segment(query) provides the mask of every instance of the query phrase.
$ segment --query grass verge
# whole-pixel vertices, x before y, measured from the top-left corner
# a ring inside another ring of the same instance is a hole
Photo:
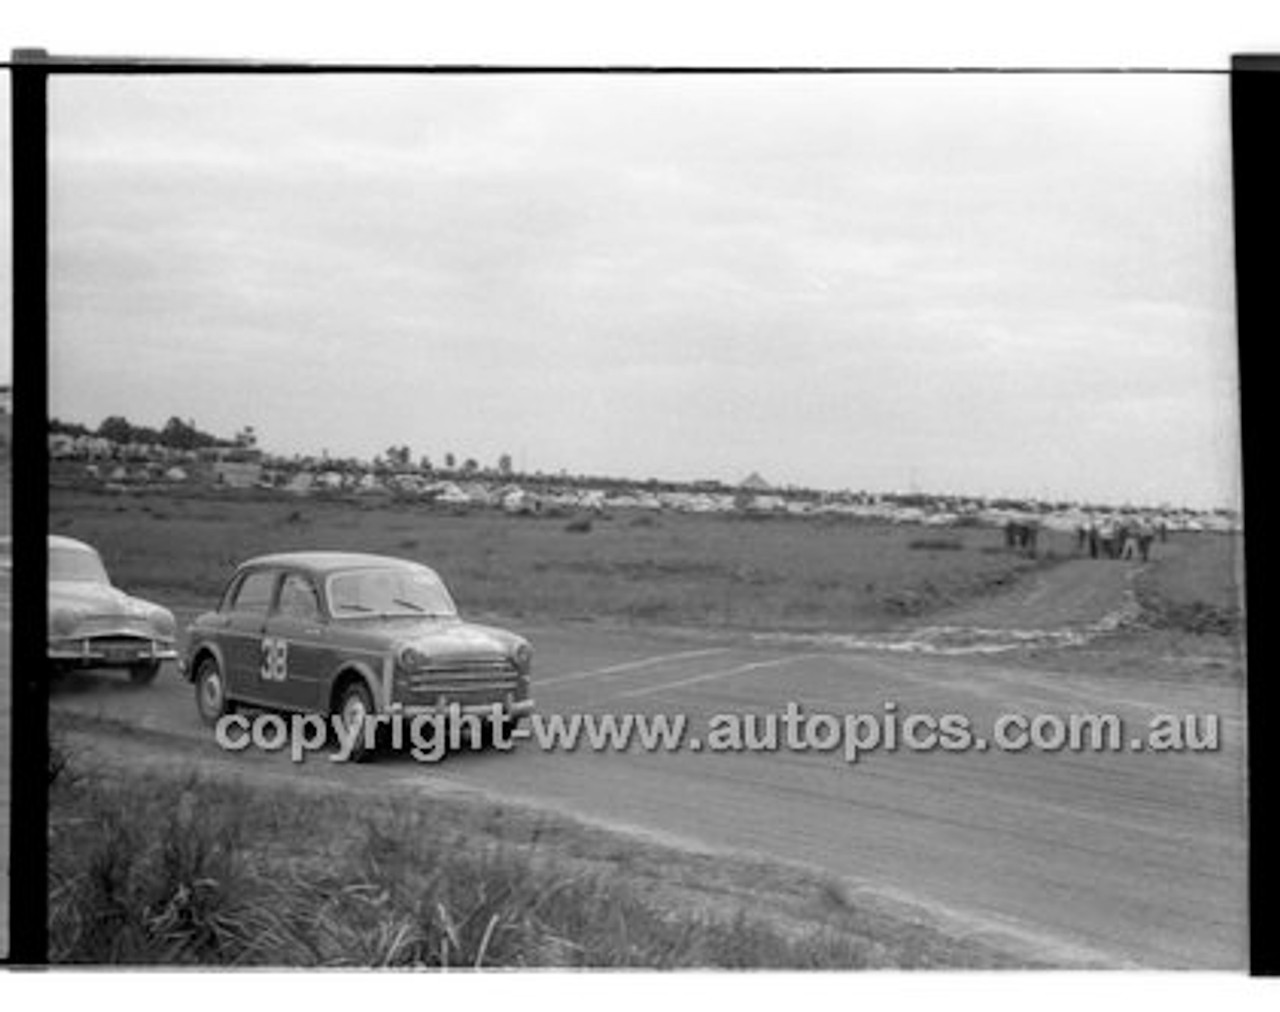
[[[265,784],[209,775],[207,771],[128,767],[76,761],[74,743],[51,788],[50,883],[50,961],[57,963],[263,966],[762,968],[994,967],[1031,965],[981,938],[948,935],[930,924],[877,910],[852,898],[841,883],[814,873],[733,856],[699,854],[579,824],[565,818],[468,800],[430,797],[404,791],[354,792],[331,784]]]

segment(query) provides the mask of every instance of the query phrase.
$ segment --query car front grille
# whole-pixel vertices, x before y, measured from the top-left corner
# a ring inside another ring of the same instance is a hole
[[[109,636],[91,636],[85,637],[95,648],[110,649],[117,648],[121,649],[134,648],[151,642],[152,637],[147,635],[111,635]]]
[[[434,699],[443,696],[451,700],[468,701],[500,698],[516,689],[519,679],[517,670],[508,659],[441,662],[400,675],[397,683],[416,699]]]
[[[64,638],[51,638],[48,645],[51,657],[63,661],[118,663],[132,663],[155,659],[161,656],[172,656],[172,649],[167,643],[145,636],[123,635],[116,634],[104,636],[79,636]]]
[[[514,665],[506,657],[496,659],[465,659],[436,661],[414,672],[433,676],[439,674],[459,674],[466,675],[503,674],[514,673]]]

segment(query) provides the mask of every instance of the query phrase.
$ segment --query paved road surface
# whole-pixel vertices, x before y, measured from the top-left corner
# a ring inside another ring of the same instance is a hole
[[[514,755],[463,753],[432,766],[393,756],[363,768],[311,761],[297,775],[464,787],[717,846],[745,849],[822,867],[868,889],[932,908],[953,921],[1009,932],[1063,963],[1087,957],[1121,965],[1239,968],[1247,957],[1242,689],[1231,681],[1135,672],[1131,677],[1017,669],[1010,655],[922,654],[752,640],[711,640],[581,626],[529,630],[540,654],[536,693],[542,712],[686,713],[694,730],[714,712],[779,712],[791,701],[808,711],[878,713],[894,702],[899,712],[964,713],[983,729],[1001,712],[1112,712],[1139,728],[1155,712],[1214,713],[1222,719],[1222,746],[1217,752],[1193,754],[876,753],[849,765],[838,754],[782,751],[767,754],[542,752],[526,743]],[[136,690],[121,676],[88,674],[68,678],[54,699],[54,709],[126,720],[189,738],[193,754],[214,752],[210,735],[198,724],[189,687],[169,670],[151,687]],[[1123,589],[1119,566],[1100,565],[1108,586],[1106,607],[1113,607]],[[1082,598],[1082,576],[1067,568],[1061,592]],[[1046,609],[1066,608],[1052,585],[1040,592]]]

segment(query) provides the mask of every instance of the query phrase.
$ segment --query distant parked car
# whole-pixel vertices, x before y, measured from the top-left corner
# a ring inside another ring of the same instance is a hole
[[[210,725],[240,704],[330,716],[338,713],[346,727],[373,714],[449,713],[455,703],[461,712],[491,717],[495,702],[511,725],[534,709],[528,693],[533,651],[526,639],[508,631],[464,622],[440,577],[424,564],[382,556],[333,552],[302,552],[262,556],[241,564],[228,582],[217,610],[199,616],[191,626],[183,671],[194,684],[198,711]]]
[[[48,658],[56,672],[77,668],[120,668],[128,671],[133,682],[144,684],[153,681],[164,661],[176,659],[174,615],[166,608],[130,595],[113,586],[97,550],[80,541],[63,536],[48,536]]]

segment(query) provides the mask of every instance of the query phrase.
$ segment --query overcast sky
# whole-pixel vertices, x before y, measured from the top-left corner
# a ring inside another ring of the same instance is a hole
[[[268,451],[372,455],[396,442],[439,461],[447,451],[491,465],[505,451],[530,470],[736,481],[756,470],[769,481],[826,487],[1028,494],[1122,502],[1235,503],[1238,469],[1228,90],[1225,76],[491,77],[54,78],[50,98],[51,412],[94,425],[110,413],[158,426],[175,413],[221,435],[252,423]]]

